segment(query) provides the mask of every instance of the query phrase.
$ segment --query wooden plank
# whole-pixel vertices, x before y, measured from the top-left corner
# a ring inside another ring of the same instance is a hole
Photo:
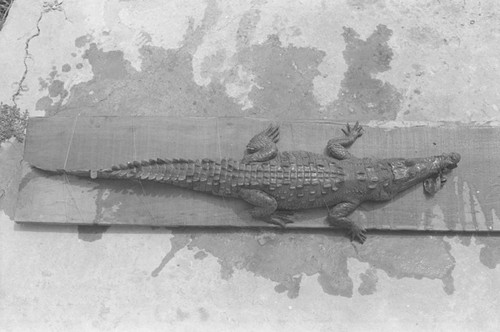
[[[222,198],[155,183],[120,180],[93,180],[61,175],[51,175],[32,169],[29,164],[48,169],[97,169],[129,161],[161,157],[170,158],[214,158],[227,157],[240,158],[249,139],[269,123],[264,120],[237,118],[192,118],[174,119],[160,116],[130,117],[97,116],[72,118],[66,117],[36,118],[30,119],[27,134],[24,159],[24,176],[20,187],[16,215],[16,222],[169,226],[192,226],[275,227],[251,218],[248,212],[250,206],[241,200]],[[500,128],[458,126],[397,128],[391,129],[365,127],[366,134],[350,149],[356,156],[379,157],[415,157],[433,155],[454,151],[461,153],[462,161],[449,177],[448,183],[432,199],[424,196],[421,184],[390,202],[365,204],[351,217],[363,223],[370,229],[417,230],[456,230],[479,231],[500,230],[500,177],[496,166],[500,164],[500,156],[497,152],[500,141]],[[316,122],[282,122],[281,127],[281,139],[279,146],[281,150],[305,150],[322,152],[328,139],[341,133],[342,123]],[[297,212],[293,218],[298,221],[289,228],[327,228],[324,209]]]

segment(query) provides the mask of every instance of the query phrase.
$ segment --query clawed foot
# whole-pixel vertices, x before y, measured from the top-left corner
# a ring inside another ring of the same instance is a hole
[[[362,136],[364,132],[363,128],[362,127],[359,123],[360,122],[356,122],[354,126],[352,128],[348,122],[345,129],[342,129],[343,133],[349,138],[353,141],[355,141],[357,138]]]
[[[254,136],[249,142],[246,147],[242,161],[242,162],[246,163],[253,162],[262,162],[267,161],[277,156],[278,150],[276,144],[279,140],[279,125],[271,125],[260,133]]]
[[[446,181],[447,180],[445,176],[443,174],[439,174],[438,176],[430,178],[424,180],[423,185],[425,193],[431,196],[438,192],[442,187]]]
[[[348,232],[348,234],[350,237],[351,241],[357,240],[360,244],[363,244],[365,241],[367,237],[366,234],[366,230],[361,226],[354,224],[353,224]]]
[[[295,211],[289,210],[278,210],[274,212],[275,215],[286,216],[291,216],[295,215]]]
[[[271,224],[277,225],[283,228],[285,228],[287,224],[292,223],[294,223],[294,221],[284,216],[282,211],[278,212],[280,213],[274,213],[267,219],[265,221]]]
[[[258,134],[253,137],[247,145],[246,150],[247,153],[254,153],[271,143],[277,143],[279,140],[279,125],[270,124],[265,130]]]

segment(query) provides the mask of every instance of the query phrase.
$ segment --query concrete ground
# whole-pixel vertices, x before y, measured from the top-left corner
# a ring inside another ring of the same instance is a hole
[[[0,101],[39,116],[87,114],[254,117],[276,119],[331,119],[391,126],[452,122],[462,125],[500,125],[500,5],[495,1],[298,1],[278,0],[230,1],[172,1],[64,0],[54,1],[16,0],[0,35]],[[410,330],[496,331],[500,326],[500,237],[378,233],[370,236],[363,246],[353,245],[340,234],[257,231],[174,231],[146,228],[16,225],[13,220],[23,145],[10,140],[0,146],[0,331],[99,331],[103,330],[138,331],[219,331],[268,330],[307,331]],[[469,216],[481,215],[481,202],[471,196]],[[500,199],[497,191],[484,199]],[[500,182],[498,174],[492,174],[492,181]]]

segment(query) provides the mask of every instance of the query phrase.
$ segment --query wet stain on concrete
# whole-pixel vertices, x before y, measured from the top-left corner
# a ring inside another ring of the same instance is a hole
[[[94,225],[81,225],[77,227],[78,237],[81,240],[88,242],[93,242],[101,239],[103,234],[107,231],[110,226]]]
[[[375,293],[376,291],[376,285],[378,281],[378,278],[376,273],[376,269],[372,268],[368,268],[365,273],[360,274],[361,283],[358,289],[359,294],[364,295],[370,295]]]
[[[348,115],[360,120],[386,120],[395,119],[397,114],[401,107],[402,95],[395,87],[389,83],[373,77],[378,73],[389,71],[393,53],[387,42],[388,42],[393,32],[384,25],[378,25],[376,30],[364,41],[359,38],[359,34],[352,28],[344,27],[343,37],[346,43],[346,47],[343,53],[348,68],[341,83],[341,88],[338,94],[338,99],[328,106],[329,110],[340,112],[344,115]]]
[[[193,54],[202,41],[205,31],[217,23],[217,18],[220,14],[215,1],[208,1],[208,5],[201,25],[194,28],[194,21],[190,20],[182,45],[177,49],[166,50],[160,47],[144,46],[140,49],[142,60],[141,71],[136,71],[124,57],[122,51],[114,51],[106,52],[101,49],[87,36],[82,36],[75,41],[76,47],[88,47],[83,56],[90,63],[94,76],[90,81],[78,84],[72,87],[69,99],[64,107],[45,109],[49,116],[64,110],[66,115],[102,115],[109,114],[132,115],[161,114],[176,116],[242,116],[241,108],[225,93],[225,87],[219,83],[213,82],[207,86],[201,87],[194,82],[192,64]]]
[[[71,94],[65,107],[45,109],[50,116],[64,109],[66,115],[75,115],[79,113],[87,115],[119,114],[124,115],[166,114],[174,116],[220,116],[241,115],[241,110],[226,94],[223,86],[215,82],[206,87],[201,87],[194,83],[192,72],[192,56],[183,49],[177,50],[166,50],[156,47],[145,46],[140,50],[144,57],[141,72],[137,72],[131,67],[129,62],[123,59],[123,53],[118,51],[112,53],[101,51],[93,45],[85,55],[92,66],[95,76],[91,81],[75,85],[71,90]],[[108,63],[114,64],[106,69]]]
[[[307,118],[321,118],[327,115],[351,120],[394,119],[399,110],[402,98],[398,91],[391,85],[373,77],[378,73],[387,71],[393,54],[387,43],[393,31],[381,24],[365,41],[351,28],[344,28],[344,38],[346,42],[344,57],[348,65],[337,100],[322,109],[313,94],[314,78],[321,74],[318,69],[325,56],[323,51],[313,48],[289,46],[284,47],[277,35],[270,35],[265,42],[255,45],[249,45],[260,16],[259,10],[250,10],[241,18],[236,37],[237,53],[230,59],[234,66],[223,72],[218,71],[226,56],[223,49],[202,62],[201,77],[213,78],[207,86],[198,86],[194,80],[192,62],[194,53],[202,42],[206,31],[214,26],[221,13],[215,1],[209,1],[201,26],[194,27],[194,21],[190,21],[181,46],[177,49],[166,50],[159,47],[143,46],[140,50],[142,60],[141,71],[136,71],[125,58],[122,51],[104,51],[97,46],[88,35],[75,39],[75,47],[86,48],[82,57],[88,61],[94,74],[93,80],[72,86],[66,105],[52,104],[47,108],[47,98],[36,103],[51,116],[63,110],[69,116],[79,113],[83,115],[100,114],[143,115],[160,113],[173,116],[255,116]],[[231,97],[226,94],[226,84],[238,81],[238,67],[253,76],[252,80],[243,84],[254,84],[248,95],[249,105],[245,110]]]
[[[191,250],[202,250],[218,258],[221,268],[221,277],[229,280],[236,269],[243,269],[276,282],[275,291],[279,293],[286,293],[289,298],[299,297],[302,277],[316,275],[319,284],[325,293],[336,296],[353,297],[353,276],[349,275],[347,260],[352,257],[369,264],[369,268],[361,277],[362,282],[357,291],[363,295],[374,294],[377,282],[376,270],[381,269],[393,278],[442,279],[444,291],[449,295],[454,291],[453,280],[451,274],[456,262],[449,252],[450,247],[442,238],[436,237],[406,236],[371,236],[363,246],[356,246],[350,243],[342,234],[336,233],[327,234],[290,232],[249,231],[202,231],[196,232],[174,231],[172,249],[163,260],[168,262],[185,244]],[[163,261],[155,271],[156,276],[164,265]]]
[[[49,110],[53,103],[52,98],[49,97],[49,96],[45,96],[41,98],[36,102],[35,107],[36,110]]]
[[[281,293],[286,292],[291,299],[298,296],[302,274],[309,275],[319,274],[318,281],[326,292],[337,295],[346,296],[352,296],[352,282],[348,276],[345,251],[353,252],[350,242],[340,236],[328,236],[317,234],[305,234],[250,231],[212,231],[189,233],[182,231],[173,231],[175,243],[184,244],[188,243],[188,248],[194,250],[201,248],[206,252],[218,258],[221,268],[221,278],[230,279],[235,269],[244,269],[278,283],[275,290]],[[164,259],[171,259],[181,247],[173,244],[172,249]]]
[[[358,260],[368,263],[373,267],[385,271],[389,277],[398,278],[411,278],[420,279],[425,278],[442,280],[444,291],[448,294],[452,294],[454,290],[453,278],[451,274],[455,265],[455,260],[450,252],[451,246],[440,237],[416,236],[405,236],[403,242],[401,237],[391,236],[385,236],[381,237],[375,237],[360,247]]]
[[[207,10],[208,14],[202,25],[194,29],[192,23],[186,33],[184,42],[180,48],[168,50],[151,46],[143,46],[140,50],[142,61],[141,71],[136,71],[124,57],[121,51],[104,52],[86,36],[78,38],[76,42],[80,47],[87,47],[82,57],[88,60],[94,74],[93,80],[73,86],[65,107],[58,102],[47,107],[48,101],[44,96],[36,105],[52,116],[63,109],[67,115],[78,112],[84,115],[99,114],[143,115],[160,113],[177,116],[271,116],[280,118],[291,116],[298,118],[316,118],[325,116],[313,94],[313,79],[320,74],[318,68],[326,53],[317,49],[291,46],[283,47],[278,35],[271,35],[262,44],[247,46],[260,16],[259,11],[249,11],[241,21],[237,36],[237,54],[233,56],[234,67],[222,73],[217,70],[224,62],[226,52],[219,50],[215,55],[204,59],[201,70],[201,77],[213,79],[207,86],[198,86],[194,81],[192,64],[193,54],[203,39],[204,31],[214,23],[210,17],[218,15],[216,10]],[[330,116],[339,115],[346,119],[394,119],[400,107],[402,97],[393,86],[371,76],[390,69],[392,51],[387,43],[392,33],[385,25],[379,25],[374,33],[364,42],[352,28],[346,28],[343,35],[347,45],[344,54],[348,67],[337,100],[325,108]],[[254,77],[254,85],[247,96],[254,106],[244,110],[226,92],[225,84],[237,81],[239,65]],[[56,90],[62,84],[57,81],[51,89]]]
[[[208,256],[208,254],[203,251],[198,251],[194,256],[194,258],[198,260],[202,260]]]
[[[128,77],[127,68],[124,58],[123,52],[119,51],[115,51],[103,52],[102,50],[98,49],[96,43],[91,43],[89,47],[81,58],[87,59],[91,65],[95,80],[102,81],[107,79],[116,80],[125,79]]]
[[[500,263],[500,237],[496,236],[489,237],[485,236],[477,236],[476,239],[476,244],[482,244],[485,246],[480,250],[480,254],[479,258],[482,264],[491,269],[495,269]]]
[[[175,237],[171,239],[171,248],[170,250],[165,257],[164,257],[159,265],[151,274],[152,277],[158,277],[158,276],[162,270],[170,260],[174,257],[176,252],[183,248],[189,243],[190,239],[185,237]]]
[[[300,287],[300,283],[302,279],[302,278],[301,274],[300,276],[292,277],[290,276],[285,280],[279,284],[274,288],[276,292],[280,293],[287,292],[287,296],[290,298],[297,298],[299,294]]]
[[[291,46],[283,47],[277,35],[270,35],[264,43],[241,50],[238,55],[238,63],[255,75],[255,85],[248,95],[255,107],[251,112],[255,114],[264,113],[268,116],[283,118],[292,114],[299,117],[311,117],[313,113],[319,109],[319,105],[313,94],[313,83],[314,77],[320,74],[318,67],[325,55],[323,51],[312,48],[304,48]]]
[[[39,91],[43,91],[43,89],[47,89],[49,84],[48,84],[46,80],[41,77],[39,77],[38,80],[39,80],[39,84],[40,86]]]
[[[55,69],[51,71],[46,79],[39,78],[40,90],[47,89],[48,95],[41,98],[36,102],[35,107],[36,110],[43,110],[50,114],[55,110],[60,109],[62,104],[70,92],[64,88],[64,82],[55,78],[58,76],[58,72]]]
[[[84,47],[92,40],[92,36],[87,34],[79,37],[75,39],[75,47],[79,48],[83,48]]]
[[[53,80],[51,84],[50,84],[48,88],[49,96],[53,98],[60,96],[62,98],[66,97],[68,92],[64,89],[64,82],[60,80]]]

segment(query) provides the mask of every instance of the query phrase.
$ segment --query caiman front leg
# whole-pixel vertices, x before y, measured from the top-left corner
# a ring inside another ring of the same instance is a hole
[[[264,162],[272,159],[276,157],[278,153],[278,149],[276,144],[279,140],[279,126],[271,124],[270,126],[260,133],[256,135],[251,139],[247,145],[242,162]]]
[[[349,124],[346,125],[346,129],[341,129],[345,135],[344,137],[330,139],[327,144],[326,148],[329,155],[334,158],[340,160],[354,158],[346,149],[350,146],[356,141],[358,137],[362,136],[364,131],[361,125],[360,126],[358,121],[352,128]]]
[[[356,238],[362,245],[366,239],[366,232],[363,226],[362,226],[347,217],[359,206],[359,203],[349,202],[344,202],[336,205],[328,211],[328,220],[331,226],[339,228],[343,228],[348,230],[348,234],[353,242]]]
[[[255,206],[250,212],[253,218],[264,220],[265,222],[285,227],[287,223],[293,223],[293,221],[283,216],[276,213],[276,210],[278,205],[276,199],[263,191],[255,189],[240,189],[239,194],[240,198],[251,204]]]

